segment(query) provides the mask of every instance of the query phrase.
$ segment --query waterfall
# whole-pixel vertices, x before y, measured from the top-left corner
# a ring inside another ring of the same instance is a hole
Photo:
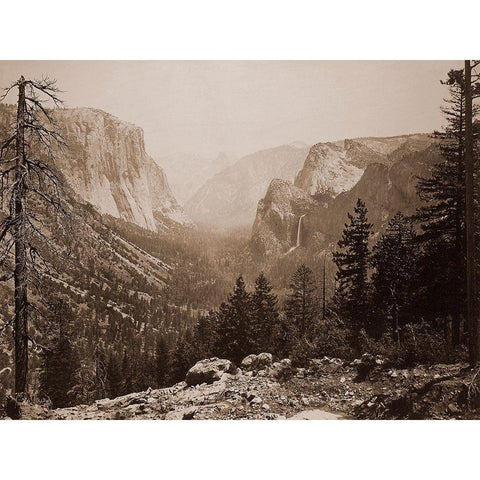
[[[299,217],[297,229],[297,234],[296,245],[291,247],[285,254],[286,255],[288,254],[300,246],[300,242],[301,228],[302,218],[306,215],[304,214]]]
[[[302,218],[306,215],[304,214],[300,216],[298,223],[297,234],[297,238],[296,247],[298,247],[300,246],[300,242],[301,226]]]

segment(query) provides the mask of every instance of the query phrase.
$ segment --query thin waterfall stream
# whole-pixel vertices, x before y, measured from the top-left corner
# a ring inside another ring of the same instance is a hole
[[[297,229],[297,234],[296,245],[290,248],[285,254],[286,255],[288,254],[300,246],[301,230],[302,218],[306,215],[304,214],[299,217]]]

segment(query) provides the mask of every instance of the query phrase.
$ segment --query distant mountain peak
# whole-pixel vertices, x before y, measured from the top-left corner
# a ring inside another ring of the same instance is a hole
[[[254,220],[258,201],[264,194],[272,179],[277,178],[292,182],[302,166],[308,151],[308,147],[297,148],[290,145],[283,145],[263,150],[242,157],[233,164],[222,170],[204,183],[185,205],[186,210],[195,222],[208,225],[220,230],[240,226],[250,226]]]

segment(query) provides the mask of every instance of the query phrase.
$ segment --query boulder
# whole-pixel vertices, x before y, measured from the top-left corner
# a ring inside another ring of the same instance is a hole
[[[361,382],[370,378],[371,375],[375,368],[381,367],[384,363],[383,359],[379,356],[375,356],[369,353],[364,353],[360,359],[356,359],[351,365],[357,367],[357,375],[354,381]]]
[[[268,353],[261,353],[257,355],[253,354],[249,355],[242,360],[241,365],[244,370],[251,371],[256,371],[263,370],[267,367],[271,366],[273,359],[272,354]]]
[[[221,359],[214,357],[215,358],[205,359],[198,362],[187,372],[185,381],[188,386],[199,385],[203,383],[210,384],[221,379],[222,375],[226,373],[236,374],[236,367],[232,362],[226,359]]]
[[[287,380],[292,377],[294,373],[294,369],[293,369],[291,360],[286,358],[281,360],[280,362],[276,362],[272,364],[272,365],[269,369],[269,374],[277,380],[279,381],[283,381]]]

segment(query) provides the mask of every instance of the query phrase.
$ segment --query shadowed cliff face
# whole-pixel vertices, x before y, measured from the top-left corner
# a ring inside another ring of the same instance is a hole
[[[54,110],[54,117],[65,140],[67,146],[56,154],[56,163],[79,200],[93,204],[100,213],[123,219],[153,231],[161,230],[175,224],[192,224],[171,193],[165,173],[145,151],[143,129],[123,121],[103,111],[88,108]],[[1,105],[0,110],[0,133],[14,120],[15,108],[11,105]]]
[[[255,222],[253,227],[251,244],[254,254],[262,256],[276,256],[286,251],[297,243],[298,225],[300,217],[306,213],[312,211],[318,203],[309,195],[289,182],[284,180],[274,179],[271,183],[264,199],[259,202]]]
[[[418,176],[428,176],[430,167],[439,160],[439,152],[432,139],[425,135],[414,135],[389,139],[361,139],[357,141],[345,141],[346,149],[335,144],[320,144],[313,146],[303,168],[294,184],[272,182],[264,199],[259,202],[256,219],[252,229],[251,248],[255,255],[265,257],[277,257],[288,252],[295,243],[293,232],[297,227],[299,215],[306,214],[302,221],[301,246],[308,248],[329,248],[338,241],[347,218],[347,213],[352,211],[359,197],[367,204],[369,220],[374,226],[374,232],[381,232],[394,214],[399,210],[411,215],[420,204],[416,191]],[[361,177],[347,189],[353,171],[351,163],[363,166],[365,170],[352,166],[361,172]],[[350,153],[353,148],[356,154]]]

